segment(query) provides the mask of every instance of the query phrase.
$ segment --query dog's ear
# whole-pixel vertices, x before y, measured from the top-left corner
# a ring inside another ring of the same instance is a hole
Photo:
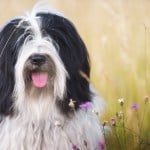
[[[1,114],[5,115],[12,114],[13,109],[12,105],[13,101],[13,94],[15,82],[15,74],[14,76],[15,69],[14,67],[17,60],[18,50],[19,52],[19,46],[21,46],[21,40],[20,36],[24,34],[24,29],[17,27],[17,26],[20,21],[20,19],[15,19],[11,21],[2,28],[0,34],[0,114],[3,115]],[[20,39],[20,41],[18,44],[18,39]],[[25,36],[21,36],[23,37]],[[23,43],[23,40],[22,41]]]
[[[11,40],[10,36],[12,31],[12,28],[10,24],[8,24],[1,30],[0,35],[0,115],[7,115],[11,113],[12,111],[12,94],[14,86],[14,72],[12,64],[11,57],[10,53],[12,48],[10,44],[10,40],[9,42],[8,39]]]
[[[54,14],[39,13],[38,16],[40,16],[41,20],[41,31],[42,29],[44,35],[47,36],[47,35],[51,37],[53,39],[57,46],[56,47],[61,58],[69,75],[69,77],[67,80],[67,94],[65,102],[66,107],[68,107],[69,102],[70,98],[76,101],[76,107],[80,106],[78,105],[80,104],[91,100],[91,94],[89,86],[89,83],[87,79],[89,79],[90,71],[89,56],[85,45],[80,36],[76,30],[73,24],[67,19],[61,16],[58,16]],[[86,77],[85,79],[83,75],[83,73]],[[67,108],[63,109],[66,110],[66,109]]]

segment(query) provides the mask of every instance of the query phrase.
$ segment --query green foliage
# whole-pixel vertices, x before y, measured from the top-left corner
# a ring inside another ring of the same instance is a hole
[[[107,150],[129,150],[127,149],[134,150],[149,150],[150,148],[150,135],[149,126],[147,123],[150,114],[149,110],[150,108],[150,104],[149,97],[145,97],[144,100],[139,103],[132,103],[131,106],[126,105],[126,100],[125,102],[122,98],[120,102],[120,98],[119,100],[120,106],[119,111],[116,112],[111,119],[109,123],[107,120],[107,123],[103,124],[104,128],[104,133],[106,133],[105,129],[107,125],[110,126],[111,126],[111,132],[103,137],[105,137],[106,144],[105,146]]]

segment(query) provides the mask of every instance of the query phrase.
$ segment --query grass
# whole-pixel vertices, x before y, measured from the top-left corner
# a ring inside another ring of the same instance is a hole
[[[118,149],[125,150],[129,149],[134,150],[148,150],[150,147],[150,142],[149,123],[147,121],[149,117],[149,111],[148,113],[149,107],[147,104],[148,104],[150,99],[148,98],[150,97],[146,97],[140,104],[138,103],[134,103],[127,107],[125,103],[124,104],[123,106],[120,106],[118,113],[114,114],[113,123],[112,120],[107,124],[112,127],[112,133],[107,136],[105,136],[106,144],[107,149]],[[127,108],[130,109],[127,115]],[[144,105],[143,108],[140,106]]]
[[[150,2],[147,0],[98,0],[62,0],[52,0],[53,6],[65,14],[75,25],[86,44],[90,54],[92,70],[91,75],[91,81],[99,93],[105,100],[107,104],[107,108],[101,121],[107,120],[108,121],[107,125],[110,125],[113,133],[106,137],[106,145],[108,150],[146,150],[150,149],[150,104],[149,100],[145,105],[145,96],[150,96],[150,53]],[[12,16],[19,15],[22,11],[31,7],[35,1],[28,0],[23,2],[22,7],[14,7],[14,1],[2,0],[0,8],[1,15],[4,12],[7,6],[8,13],[0,16],[1,18],[0,22],[1,24]],[[134,101],[140,107],[135,111],[130,107]],[[116,116],[116,112],[119,112],[122,111],[124,116],[120,119]],[[118,102],[120,98],[124,98],[124,105],[120,106]],[[114,118],[116,122],[116,126],[111,126],[111,118]],[[19,3],[19,0],[15,0],[15,4]]]
[[[106,146],[108,150],[146,150],[150,149],[150,111],[150,104],[149,100],[145,105],[145,96],[150,96],[150,58],[149,60],[150,53],[149,48],[150,50],[150,2],[146,0],[134,0],[130,1],[110,0],[105,1],[101,0],[94,0],[81,1],[77,0],[70,3],[70,0],[65,0],[63,4],[58,0],[55,4],[58,9],[63,11],[68,17],[72,19],[88,47],[91,58],[91,63],[92,69],[91,76],[91,80],[95,87],[105,100],[107,104],[107,108],[101,121],[107,120],[109,122],[106,124],[112,127],[112,134],[106,137]],[[122,111],[124,116],[120,119],[116,116],[116,112],[119,112]],[[131,108],[132,103],[136,103],[139,107],[136,111]],[[124,103],[123,107],[118,104],[118,99],[124,98]],[[116,122],[116,126],[111,126],[111,119],[114,118]]]

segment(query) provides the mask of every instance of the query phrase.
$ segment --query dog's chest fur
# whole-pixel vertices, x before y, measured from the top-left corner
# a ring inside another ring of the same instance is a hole
[[[69,119],[61,118],[61,122],[60,120],[53,120],[52,118],[48,120],[39,122],[30,122],[27,120],[22,120],[24,119],[18,117],[14,118],[7,118],[3,119],[0,125],[0,149],[3,150],[60,150],[64,149],[65,150],[70,150],[74,148],[75,146],[81,150],[97,150],[98,148],[98,142],[101,136],[99,130],[98,131],[99,126],[98,122],[95,118],[91,112],[91,114],[86,112],[86,113],[82,111],[79,111],[74,117],[73,119]]]

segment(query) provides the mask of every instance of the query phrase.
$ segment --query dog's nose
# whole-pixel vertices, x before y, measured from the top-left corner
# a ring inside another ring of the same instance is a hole
[[[35,54],[31,56],[30,57],[31,63],[35,65],[41,65],[45,63],[46,61],[46,56],[41,54]]]

